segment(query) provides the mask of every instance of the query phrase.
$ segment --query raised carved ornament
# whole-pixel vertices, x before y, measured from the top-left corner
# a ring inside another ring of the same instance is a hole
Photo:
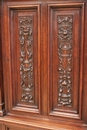
[[[20,73],[21,81],[20,85],[22,90],[21,101],[24,102],[34,102],[34,96],[33,98],[34,90],[34,84],[33,69],[33,18],[30,16],[25,16],[27,17],[20,16],[18,20],[19,20],[19,36],[20,52]]]
[[[58,73],[59,77],[58,82],[58,106],[72,106],[72,54],[73,48],[72,44],[73,40],[73,17],[71,16],[58,16]]]

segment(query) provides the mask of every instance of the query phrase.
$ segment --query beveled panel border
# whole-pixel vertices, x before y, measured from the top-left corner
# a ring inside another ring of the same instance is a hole
[[[2,45],[3,53],[3,68],[4,82],[5,98],[6,108],[5,106],[6,112],[10,112],[12,115],[12,113],[15,114],[15,113],[20,114],[21,111],[23,115],[24,113],[25,115],[30,113],[39,114],[41,111],[41,104],[40,87],[40,16],[41,18],[40,13],[40,4],[42,3],[30,2],[4,2],[3,9],[3,22],[4,26],[3,31],[3,47]],[[37,14],[38,18],[37,17],[38,27],[38,36],[37,40],[38,38],[37,44],[38,42],[38,51],[37,55],[38,59],[38,80],[37,78],[38,82],[38,90],[39,94],[38,92],[39,97],[38,99],[39,105],[38,107],[31,105],[27,107],[25,104],[24,106],[22,105],[20,106],[19,104],[15,106],[12,105],[12,89],[11,72],[11,52],[10,47],[11,49],[10,36],[10,29],[9,31],[10,25],[9,23],[10,19],[10,12],[13,10],[22,10],[20,9],[25,10],[31,9],[35,9],[37,10]],[[10,96],[10,100],[9,102],[9,98]]]
[[[81,26],[82,24],[81,29],[82,33],[81,34],[81,50],[80,55],[81,53],[80,58],[81,58],[80,63],[81,67],[80,65],[80,88],[79,93],[80,91],[79,95],[80,99],[79,97],[79,114],[74,114],[65,112],[61,112],[57,110],[58,111],[52,110],[50,110],[50,96],[47,98],[49,98],[48,107],[48,114],[51,115],[61,117],[68,117],[74,119],[74,118],[77,119],[82,119],[82,100],[83,94],[82,96],[83,84],[83,66],[84,50],[84,22],[85,18],[84,16],[85,8],[85,4],[84,2],[72,3],[63,3],[65,4],[61,3],[55,3],[57,2],[52,3],[49,3],[48,1],[48,35],[49,33],[49,29],[50,27],[49,20],[50,20],[49,18],[50,14],[50,10],[56,8],[80,8],[81,12],[81,17],[82,15],[81,19],[81,23],[82,21]],[[49,35],[48,36],[48,45],[49,43],[48,48],[49,48],[48,51],[49,52],[48,56],[50,59],[50,42],[49,38],[50,40],[50,35]],[[48,85],[48,95],[50,95],[50,85]],[[49,84],[50,82],[50,73],[49,75],[50,68],[48,71],[49,79]],[[48,64],[50,67],[50,62]]]

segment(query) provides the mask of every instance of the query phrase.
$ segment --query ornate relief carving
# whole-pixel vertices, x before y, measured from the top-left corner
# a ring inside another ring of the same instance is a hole
[[[73,23],[73,17],[71,16],[58,16],[58,63],[59,61],[58,70],[59,75],[58,86],[58,91],[59,89],[58,98],[58,106],[72,106],[72,97],[71,99],[72,93],[72,53],[73,49],[72,45],[73,37],[72,39],[73,33],[72,35]]]
[[[20,71],[21,83],[22,93],[22,97],[21,101],[26,102],[34,102],[34,96],[33,98],[34,92],[34,85],[33,70],[33,18],[29,16],[24,17],[20,16],[18,20],[19,20],[19,33],[20,49]]]

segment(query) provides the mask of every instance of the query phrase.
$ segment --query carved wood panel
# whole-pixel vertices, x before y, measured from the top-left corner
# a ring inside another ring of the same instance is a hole
[[[24,17],[19,17],[19,32],[20,38],[19,36],[20,44],[20,70],[21,82],[21,86],[23,91],[22,94],[22,99],[20,99],[24,102],[34,102],[34,98],[32,93],[34,93],[34,83],[33,68],[33,18],[31,17],[26,16]]]
[[[22,2],[23,0],[19,2],[15,2],[15,0],[6,0],[10,2],[3,3],[3,37],[3,75],[5,95],[5,107],[7,115],[4,119],[0,119],[2,122],[7,124],[7,127],[2,127],[7,130],[32,129],[66,129],[77,129],[74,125],[79,126],[78,128],[84,129],[82,126],[87,126],[83,123],[87,123],[86,114],[86,90],[86,65],[86,51],[87,48],[85,44],[86,49],[84,47],[85,53],[85,58],[84,62],[85,66],[84,72],[85,84],[83,88],[83,55],[84,25],[84,12],[84,5],[81,1],[87,1],[81,0],[76,3],[75,0],[73,2],[69,1],[53,1],[31,1]],[[41,43],[40,40],[40,32],[41,34]],[[40,87],[40,79],[41,81],[41,90]],[[84,102],[81,102],[83,98]],[[39,24],[41,20],[41,25]]]
[[[59,75],[58,86],[59,91],[58,96],[59,94],[58,102],[58,106],[72,106],[72,98],[71,100],[72,92],[72,57],[73,57],[72,55],[73,51],[72,53],[73,49],[72,45],[73,41],[72,43],[73,39],[73,17],[71,16],[58,16],[58,43],[59,41],[58,50],[58,63],[59,61],[58,71]]]
[[[50,58],[49,63],[50,67],[49,72],[49,114],[51,115],[62,116],[66,117],[66,116],[74,118],[81,118],[81,99],[82,93],[80,93],[80,91],[82,88],[82,83],[81,79],[82,69],[79,63],[80,63],[80,59],[82,62],[81,56],[83,53],[81,49],[81,44],[83,47],[83,43],[81,39],[80,39],[83,32],[80,31],[83,29],[82,23],[84,23],[83,19],[82,18],[81,11],[79,5],[76,6],[79,8],[75,8],[72,4],[72,8],[71,9],[62,5],[58,9],[58,5],[53,4],[49,4],[48,6],[49,10],[49,22],[48,20],[49,28],[49,56]],[[68,112],[68,116],[67,114]]]
[[[6,35],[8,35],[7,43],[9,44],[8,52],[11,54],[9,58],[9,72],[10,82],[7,88],[7,93],[9,93],[9,96],[7,96],[7,109],[12,112],[10,113],[14,113],[18,112],[20,115],[21,111],[23,112],[22,114],[26,112],[27,113],[33,112],[34,113],[39,113],[40,111],[40,99],[41,101],[40,94],[40,10],[39,12],[40,6],[37,4],[33,5],[28,5],[28,6],[25,10],[25,7],[21,5],[19,5],[19,7],[9,5],[9,8],[7,5],[6,9],[9,10],[9,14],[7,11],[5,12],[6,16],[7,16],[5,20],[9,19],[8,22],[9,28],[7,25],[6,28],[8,32]],[[9,98],[11,99],[9,102]],[[8,31],[11,30],[11,32]]]

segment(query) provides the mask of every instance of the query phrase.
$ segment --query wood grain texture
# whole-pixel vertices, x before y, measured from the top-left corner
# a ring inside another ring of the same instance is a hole
[[[65,0],[67,1],[59,0],[32,0],[3,0],[2,7],[1,23],[0,24],[2,28],[0,32],[1,38],[1,48],[0,53],[2,56],[1,69],[1,78],[3,73],[3,79],[0,80],[3,84],[0,90],[1,102],[5,100],[5,105],[6,115],[0,118],[1,129],[4,130],[59,130],[87,130],[87,97],[86,99],[87,91],[87,71],[86,67],[87,63],[87,36],[86,38],[87,30],[87,0]],[[4,91],[2,90],[4,85]],[[3,110],[1,106],[1,111]]]
[[[87,32],[87,2],[85,6],[86,7],[85,10],[85,22],[84,29],[85,27],[84,40],[84,78],[83,79],[84,83],[82,84],[84,84],[83,95],[82,110],[82,118],[85,122],[87,125],[87,111],[86,113],[87,109],[87,102],[86,104],[87,100],[87,97],[86,99],[87,92],[86,94],[87,90],[87,67],[86,69],[87,61],[87,41],[86,43],[87,39],[87,34],[86,36]]]
[[[58,43],[59,41],[58,49],[57,54],[58,52],[58,58],[59,56],[58,60],[59,64],[58,69],[59,76],[58,83],[58,90],[59,88],[58,92],[59,90],[58,97],[58,106],[67,106],[71,107],[73,102],[73,99],[71,99],[72,95],[72,60],[73,54],[72,56],[73,48],[72,42],[73,40],[72,41],[73,34],[72,36],[73,32],[73,17],[71,16],[59,16],[57,17],[58,21],[57,20],[58,24]]]
[[[33,40],[34,42],[33,35],[33,17],[25,16],[19,16],[18,18],[19,26],[18,24],[19,28],[19,33],[20,49],[20,71],[21,81],[20,85],[22,89],[21,101],[24,102],[34,102],[34,87],[35,89],[34,82],[34,74],[33,57],[34,53],[33,50],[34,52],[33,47]]]
[[[37,5],[33,4],[35,5],[28,5],[28,10],[24,7],[20,5],[18,7],[10,5],[8,6],[4,6],[4,9],[6,9],[4,12],[4,22],[7,23],[7,26],[3,29],[8,31],[4,31],[4,35],[6,36],[7,34],[7,37],[5,37],[5,46],[7,46],[6,48],[2,48],[4,49],[3,52],[5,51],[6,59],[4,63],[4,67],[6,63],[8,64],[6,69],[10,70],[7,72],[8,78],[4,79],[8,81],[8,86],[6,83],[5,85],[5,89],[7,89],[6,96],[7,96],[6,101],[7,99],[7,111],[11,111],[13,108],[13,112],[17,112],[16,111],[20,113],[20,111],[31,112],[39,113],[41,104],[40,103],[41,98],[40,97],[40,11],[40,7],[37,3]],[[11,99],[9,102],[9,97],[10,95],[10,99]],[[5,74],[5,70],[4,68],[4,72]],[[9,94],[9,96],[8,97],[8,92]],[[21,7],[21,11],[20,9]]]
[[[49,16],[49,27],[50,29],[48,33],[49,33],[49,62],[50,66],[49,75],[49,108],[51,112],[50,114],[53,114],[53,112],[55,116],[69,116],[69,114],[65,114],[68,113],[66,112],[71,113],[70,116],[72,115],[72,118],[80,118],[81,120],[81,115],[82,105],[81,107],[82,101],[82,87],[83,65],[83,39],[84,38],[80,39],[81,36],[84,36],[84,32],[80,30],[84,30],[84,19],[83,21],[84,13],[84,6],[82,2],[82,6],[78,4],[76,5],[73,4],[71,7],[72,8],[68,8],[69,5],[68,4],[66,5],[62,4],[62,5],[53,4],[49,4],[48,6],[49,10],[48,14]],[[82,11],[81,12],[80,7],[82,7]],[[78,8],[74,7],[77,6]],[[65,7],[67,8],[62,8]],[[58,114],[56,113],[59,112]]]
[[[3,83],[3,75],[2,68],[3,70],[2,61],[2,31],[0,31],[0,116],[3,116],[5,113],[5,109],[4,96]],[[2,1],[0,1],[0,30],[2,30]]]
[[[63,130],[61,129],[66,130],[86,130],[86,126],[80,126],[76,125],[76,126],[71,123],[65,124],[64,123],[66,122],[63,122],[63,124],[59,121],[60,122],[57,122],[49,120],[45,120],[45,117],[43,120],[43,118],[39,120],[38,119],[36,120],[32,118],[32,119],[29,118],[28,120],[24,121],[22,118],[20,119],[12,117],[13,118],[9,117],[6,117],[6,115],[2,121],[1,122],[1,117],[0,119],[1,123],[4,123],[3,128],[14,129],[12,130],[16,129],[19,130],[17,129],[27,130],[31,129],[32,130],[59,130],[57,129]]]
[[[0,123],[0,130],[2,130],[2,125]]]

